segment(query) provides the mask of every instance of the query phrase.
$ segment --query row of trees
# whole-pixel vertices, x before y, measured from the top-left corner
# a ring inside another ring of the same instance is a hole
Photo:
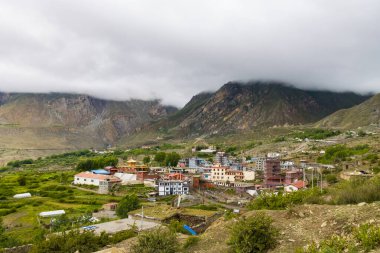
[[[163,152],[159,152],[155,154],[154,160],[162,166],[177,166],[178,163],[181,158],[181,157],[178,153],[174,152],[168,153]]]
[[[87,170],[103,168],[107,166],[116,166],[118,163],[118,159],[116,156],[110,155],[106,155],[108,156],[105,156],[90,158],[82,160],[80,160],[76,167],[76,170],[81,171],[87,171]]]

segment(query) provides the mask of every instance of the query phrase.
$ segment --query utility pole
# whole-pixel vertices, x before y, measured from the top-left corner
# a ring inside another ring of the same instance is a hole
[[[313,179],[314,171],[314,166],[312,169],[312,190],[314,185]]]
[[[305,172],[306,167],[303,167],[303,181],[305,185],[306,180],[304,179],[306,179]]]
[[[322,169],[321,172],[321,194],[323,191],[323,178]]]
[[[141,221],[140,231],[144,230],[143,229],[143,224],[144,214],[143,205],[142,207]]]

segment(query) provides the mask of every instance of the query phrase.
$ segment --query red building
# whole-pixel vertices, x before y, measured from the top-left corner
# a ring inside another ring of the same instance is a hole
[[[157,174],[150,174],[149,172],[145,171],[138,171],[140,172],[135,172],[136,176],[136,180],[143,181],[147,179],[158,179],[161,177]]]
[[[303,174],[302,171],[298,170],[290,170],[292,171],[287,171],[285,177],[285,184],[289,184],[288,185],[293,183],[297,181],[302,178]]]
[[[284,183],[285,178],[281,173],[281,171],[280,160],[275,158],[267,158],[265,164],[264,179],[264,183],[265,187],[270,188],[274,188],[278,186],[282,186]]]
[[[165,181],[166,180],[184,180],[185,178],[185,176],[183,174],[179,173],[171,173],[164,176]]]

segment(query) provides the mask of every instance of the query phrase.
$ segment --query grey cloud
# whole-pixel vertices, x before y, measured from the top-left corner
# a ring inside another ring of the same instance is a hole
[[[249,80],[254,79],[279,80],[292,83],[299,87],[338,90],[353,90],[359,92],[380,92],[380,50],[378,44],[380,36],[380,2],[373,0],[338,0],[334,1],[288,0],[247,1],[243,0],[225,1],[218,0],[204,1],[176,1],[66,0],[19,0],[0,3],[0,91],[37,92],[55,91],[84,93],[110,99],[162,99],[164,103],[182,106],[196,93],[206,90],[214,90],[230,80]]]

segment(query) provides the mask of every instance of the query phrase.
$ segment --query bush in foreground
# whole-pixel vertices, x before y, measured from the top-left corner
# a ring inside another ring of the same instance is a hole
[[[115,244],[119,242],[130,238],[135,236],[136,234],[135,228],[119,232],[111,235],[104,232],[98,235],[90,231],[81,232],[78,230],[73,230],[69,232],[65,232],[58,234],[51,234],[48,239],[42,238],[34,243],[31,253],[72,253],[77,252],[84,253],[88,253],[96,251],[107,245],[111,244]]]
[[[132,252],[137,253],[175,253],[179,251],[179,243],[177,239],[175,234],[169,231],[165,230],[155,230],[146,232],[139,235],[137,243],[132,247]]]
[[[264,213],[258,213],[253,216],[241,219],[231,227],[231,236],[228,242],[234,252],[239,253],[258,253],[267,252],[272,249],[276,246],[279,233],[277,229],[272,225],[272,219]]]
[[[352,233],[346,236],[333,235],[330,237],[318,243],[313,242],[305,247],[296,250],[296,253],[335,253],[346,252],[350,253],[363,252],[368,252],[372,250],[380,248],[380,227],[373,224],[367,224],[363,224],[358,227],[353,229]]]

